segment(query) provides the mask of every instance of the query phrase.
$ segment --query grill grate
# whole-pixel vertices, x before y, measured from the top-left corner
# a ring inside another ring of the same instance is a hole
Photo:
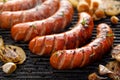
[[[70,70],[56,70],[51,67],[49,63],[49,57],[46,57],[34,55],[29,51],[28,47],[28,43],[20,42],[16,42],[12,39],[10,35],[10,31],[8,30],[6,30],[0,29],[0,35],[2,35],[4,40],[6,44],[13,44],[21,47],[25,50],[27,57],[27,59],[24,64],[20,65],[19,64],[17,69],[13,74],[7,75],[1,71],[0,72],[0,79],[5,80],[13,80],[30,79],[34,79],[32,80],[40,79],[51,80],[49,79],[54,80],[87,80],[87,77],[90,73],[95,72],[97,71],[99,63],[100,64],[105,64],[109,61],[111,60],[110,53],[109,53],[103,57],[104,58],[100,61],[95,62],[91,64],[90,65],[83,68]],[[93,34],[92,39],[95,38],[96,33],[96,29],[95,29],[98,24],[102,22],[104,22],[110,25],[112,28],[114,32],[116,37],[114,42],[114,46],[120,43],[120,22],[116,25],[111,24],[110,19],[110,17],[105,18],[107,19],[103,19],[99,21],[96,21],[95,23],[95,27],[93,31]],[[75,12],[72,23],[67,27],[72,26],[76,23],[78,19],[77,12]],[[118,16],[119,18],[120,20],[120,15]],[[2,65],[2,61],[0,64],[1,65]]]

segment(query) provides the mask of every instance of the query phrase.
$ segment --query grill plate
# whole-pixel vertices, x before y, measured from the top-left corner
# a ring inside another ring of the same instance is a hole
[[[10,32],[11,31],[7,30],[0,29],[0,35],[2,35],[5,42],[5,44],[11,44],[16,45],[21,47],[25,50],[27,57],[27,59],[24,64],[20,65],[18,65],[18,67],[16,71],[12,74],[8,75],[2,72],[2,69],[0,72],[0,79],[5,80],[19,80],[23,79],[27,80],[25,79],[32,80],[40,79],[44,80],[42,79],[49,80],[87,80],[87,76],[91,73],[93,72],[97,72],[98,68],[98,65],[101,64],[105,65],[108,61],[111,61],[111,58],[110,53],[108,53],[104,56],[102,60],[94,62],[95,63],[90,64],[90,65],[83,68],[79,68],[70,70],[56,70],[51,67],[49,63],[49,57],[46,57],[34,55],[29,51],[28,47],[28,43],[20,42],[15,42],[11,37]],[[95,22],[95,27],[94,27],[92,39],[94,39],[96,35],[96,27],[99,23],[104,22],[110,25],[114,32],[116,37],[114,41],[114,46],[120,43],[120,21],[117,25],[113,25],[110,21],[110,17],[105,18],[107,19],[103,19],[99,21],[95,21],[94,24]],[[78,20],[77,11],[76,11],[73,18],[72,23],[67,27],[73,26],[77,21]],[[0,65],[4,64],[1,61]],[[119,18],[120,20],[120,15],[118,16]],[[66,30],[68,30],[67,28]]]

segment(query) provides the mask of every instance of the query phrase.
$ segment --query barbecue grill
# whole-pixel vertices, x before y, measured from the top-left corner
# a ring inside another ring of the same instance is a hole
[[[15,42],[11,37],[10,32],[11,31],[7,30],[0,29],[0,34],[3,38],[5,42],[5,44],[11,44],[16,45],[21,47],[25,50],[27,57],[26,62],[25,60],[24,64],[16,66],[18,67],[16,71],[14,73],[10,74],[11,75],[6,74],[0,70],[0,79],[3,80],[34,80],[38,79],[41,80],[87,80],[88,75],[93,72],[97,72],[98,70],[98,65],[101,64],[105,65],[108,62],[112,60],[111,57],[110,52],[106,53],[107,54],[103,56],[102,60],[101,60],[94,62],[91,64],[87,66],[82,68],[78,68],[70,70],[57,70],[52,68],[49,63],[49,56],[41,56],[35,55],[30,52],[28,48],[28,43],[22,42]],[[107,17],[107,18],[99,20],[100,21],[96,21],[94,22],[95,24],[95,28],[94,26],[93,34],[91,40],[95,38],[96,34],[96,27],[99,23],[103,22],[109,24],[113,30],[115,34],[114,46],[120,43],[120,20],[119,23],[116,25],[112,24],[110,20],[110,17]],[[66,30],[68,30],[72,27],[71,26],[75,25],[75,23],[76,23],[78,19],[78,15],[76,9],[75,11],[72,22],[71,23],[67,28]],[[1,61],[0,65],[4,64]],[[119,20],[120,19],[120,15],[118,15]]]

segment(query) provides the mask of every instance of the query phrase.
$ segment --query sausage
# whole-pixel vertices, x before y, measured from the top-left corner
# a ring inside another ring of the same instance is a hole
[[[38,3],[39,2],[41,3],[46,0],[9,0],[5,2],[4,2],[6,0],[4,0],[1,2],[0,3],[0,11],[14,11],[25,10],[35,7]]]
[[[13,26],[11,30],[11,34],[14,40],[19,41],[23,40],[24,41],[29,41],[33,38],[37,36],[40,36],[50,34],[61,31],[62,30],[71,22],[73,14],[73,8],[71,4],[70,4],[68,0],[61,0],[60,3],[60,7],[56,13],[52,16],[46,19],[37,21],[30,22],[17,24]]]
[[[76,47],[84,45],[91,37],[94,24],[93,23],[92,17],[88,14],[84,12],[83,13],[79,13],[79,19],[77,23],[74,27],[74,28],[68,31],[58,34],[43,36],[42,37],[40,36],[34,38],[30,41],[29,45],[29,49],[30,49],[32,53],[39,55],[51,55],[49,54],[58,50],[69,49],[77,48]],[[85,21],[85,24],[83,24],[83,21]]]
[[[56,69],[69,69],[82,67],[87,65],[94,61],[95,61],[102,58],[103,55],[109,51],[113,44],[114,38],[114,36],[112,30],[107,24],[103,23],[102,23],[98,25],[97,30],[97,35],[96,39],[91,42],[88,44],[80,48],[74,49],[64,50],[60,50],[53,53],[50,58],[50,63],[52,66],[53,67]]]
[[[9,11],[3,11],[0,15],[0,27],[4,29],[8,29],[12,27],[12,26],[16,24],[25,22],[29,22],[37,20],[41,20],[46,18],[54,14],[59,8],[60,1],[58,0],[46,0],[46,1],[41,4],[42,5],[37,5],[37,6],[31,9],[20,11],[11,11],[13,12]]]

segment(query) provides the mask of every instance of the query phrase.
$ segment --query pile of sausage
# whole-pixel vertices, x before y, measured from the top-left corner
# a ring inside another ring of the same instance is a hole
[[[70,69],[80,67],[87,65],[93,61],[100,59],[104,53],[108,52],[113,44],[114,35],[113,34],[112,30],[107,24],[103,23],[99,24],[97,28],[98,33],[96,39],[94,40],[90,43],[85,46],[86,42],[91,38],[94,25],[92,17],[87,13],[83,12],[78,14],[79,18],[78,22],[77,23],[71,30],[61,33],[56,34],[54,33],[60,32],[66,28],[70,23],[72,20],[74,10],[72,6],[69,2],[68,0],[20,0],[16,0],[10,1],[8,0],[8,1],[4,3],[0,3],[0,28],[7,29],[11,29],[11,34],[12,38],[16,41],[30,41],[29,44],[29,49],[30,49],[32,53],[39,55],[51,55],[50,60],[51,65],[55,68],[58,69]],[[17,7],[14,6],[17,5]],[[80,47],[82,48],[77,48]]]

